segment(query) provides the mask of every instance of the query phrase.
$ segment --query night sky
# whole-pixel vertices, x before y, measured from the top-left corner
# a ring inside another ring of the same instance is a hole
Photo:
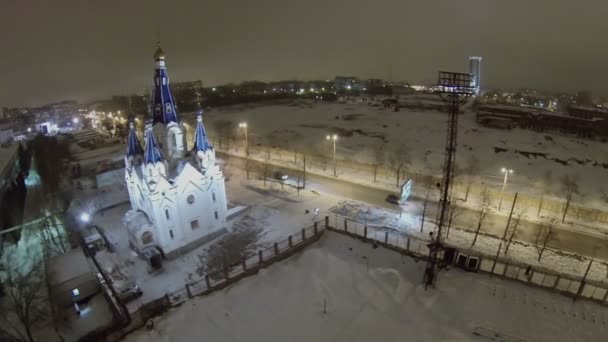
[[[36,105],[63,99],[86,100],[131,92],[143,93],[153,75],[153,54],[159,29],[172,81],[201,79],[206,86],[256,79],[265,81],[292,78],[307,80],[333,78],[336,74],[410,81],[415,84],[433,82],[439,69],[466,71],[468,55],[483,55],[482,86],[515,89],[525,87],[564,91],[589,90],[596,95],[608,94],[606,79],[608,75],[608,2],[600,0],[417,0],[222,0],[212,1],[190,0],[104,0],[3,0],[0,15],[0,61],[3,68],[0,85],[0,106]]]

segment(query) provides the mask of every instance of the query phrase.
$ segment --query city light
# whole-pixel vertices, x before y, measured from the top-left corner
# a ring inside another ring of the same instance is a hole
[[[79,122],[79,119],[75,117],[75,118],[72,119],[72,121],[75,125],[76,124]]]
[[[28,133],[31,133],[32,132],[32,128],[30,127],[28,127],[27,130]]]

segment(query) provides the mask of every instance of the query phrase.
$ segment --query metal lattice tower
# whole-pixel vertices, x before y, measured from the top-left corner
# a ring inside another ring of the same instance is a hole
[[[434,284],[436,276],[440,253],[443,249],[443,228],[446,224],[450,208],[450,203],[452,187],[452,183],[454,176],[455,162],[457,142],[458,120],[458,116],[461,105],[465,103],[469,96],[473,95],[475,90],[473,82],[474,82],[473,74],[446,72],[440,70],[436,92],[448,106],[448,124],[445,157],[443,166],[442,181],[440,185],[440,208],[436,236],[431,235],[430,252],[430,256],[425,271],[424,280],[425,288]]]

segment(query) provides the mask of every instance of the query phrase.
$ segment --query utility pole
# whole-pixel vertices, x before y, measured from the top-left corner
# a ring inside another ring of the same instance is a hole
[[[441,71],[439,73],[437,88],[436,92],[448,106],[448,121],[445,157],[443,166],[442,181],[440,185],[440,208],[437,232],[436,237],[431,236],[431,243],[429,244],[430,254],[425,270],[424,279],[425,289],[430,286],[434,285],[438,269],[439,257],[440,252],[443,250],[442,231],[446,225],[449,211],[452,186],[454,174],[457,140],[458,117],[461,105],[465,103],[468,97],[474,94],[474,79],[472,74],[447,72]]]

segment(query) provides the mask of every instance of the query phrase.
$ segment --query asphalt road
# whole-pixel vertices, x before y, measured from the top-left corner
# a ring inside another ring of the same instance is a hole
[[[392,192],[344,181],[338,178],[307,174],[307,189],[334,194],[373,205],[399,211],[399,206],[386,202],[386,197]],[[581,255],[608,260],[608,240],[600,237],[573,230],[568,230],[555,227],[546,246],[564,251],[571,252]],[[497,214],[490,211],[483,222],[481,232],[502,238],[509,217],[503,214]],[[532,244],[536,241],[540,229],[543,229],[543,224],[521,220],[514,235],[514,239]],[[453,225],[461,229],[475,231],[477,227],[479,212],[473,209],[461,208],[458,216],[454,218]],[[438,208],[437,202],[428,202],[425,220],[435,220]],[[420,216],[423,199],[411,197],[403,210],[407,211],[409,206],[417,209]],[[230,156],[229,163],[231,167],[244,167],[245,159],[241,157]],[[272,165],[272,171],[281,171],[287,174],[293,174],[293,170]],[[507,237],[511,234],[513,220]],[[220,153],[225,158],[225,154]]]

